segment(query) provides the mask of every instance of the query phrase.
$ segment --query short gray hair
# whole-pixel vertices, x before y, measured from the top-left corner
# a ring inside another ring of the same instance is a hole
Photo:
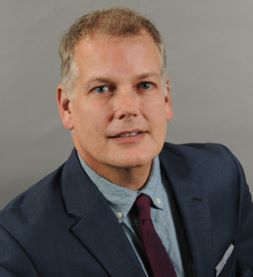
[[[59,47],[59,54],[61,61],[61,82],[67,91],[72,91],[75,81],[78,77],[78,70],[77,66],[74,62],[75,47],[81,40],[96,33],[100,33],[113,36],[126,37],[142,34],[142,30],[148,33],[153,39],[161,54],[162,62],[162,71],[165,71],[166,65],[166,51],[160,34],[158,30],[150,20],[136,12],[127,8],[116,7],[105,10],[98,10],[85,15],[79,18],[64,34]]]

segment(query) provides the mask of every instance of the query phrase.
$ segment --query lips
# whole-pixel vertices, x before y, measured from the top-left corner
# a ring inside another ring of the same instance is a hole
[[[112,136],[108,136],[111,138],[121,138],[134,137],[144,133],[146,132],[142,130],[129,130],[131,131],[126,131],[120,132],[116,134],[113,134]]]

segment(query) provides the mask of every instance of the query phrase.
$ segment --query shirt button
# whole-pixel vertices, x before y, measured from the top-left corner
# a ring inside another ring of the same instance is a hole
[[[120,212],[116,212],[116,216],[119,220],[120,219],[123,217],[123,214]]]
[[[161,203],[161,199],[159,198],[157,198],[156,201],[159,206]]]

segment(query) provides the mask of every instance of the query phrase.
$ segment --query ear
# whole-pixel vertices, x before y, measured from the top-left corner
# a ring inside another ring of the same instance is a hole
[[[73,118],[71,107],[71,102],[69,97],[63,86],[60,83],[57,88],[57,102],[59,114],[63,125],[65,129],[72,130],[73,128]]]
[[[168,80],[166,80],[165,89],[165,98],[166,112],[166,116],[168,121],[170,121],[172,119],[173,115],[173,110],[171,94],[171,90],[170,81]]]

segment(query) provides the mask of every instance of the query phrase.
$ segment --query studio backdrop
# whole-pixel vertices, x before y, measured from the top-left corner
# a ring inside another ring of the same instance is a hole
[[[172,85],[172,92],[175,116],[169,127],[167,141],[175,143],[198,142],[215,142],[227,145],[240,160],[245,170],[249,185],[253,186],[253,149],[252,145],[253,137],[253,27],[253,0],[203,0],[171,0],[167,1],[157,0],[102,1],[98,0],[0,0],[0,7],[0,116],[1,135],[0,144],[0,207],[2,207],[15,196],[61,164],[68,156],[72,148],[70,133],[63,129],[58,116],[56,104],[56,87],[59,80],[59,61],[57,50],[62,33],[78,17],[95,9],[115,6],[123,6],[135,9],[152,19],[162,33],[167,49],[168,72]]]

